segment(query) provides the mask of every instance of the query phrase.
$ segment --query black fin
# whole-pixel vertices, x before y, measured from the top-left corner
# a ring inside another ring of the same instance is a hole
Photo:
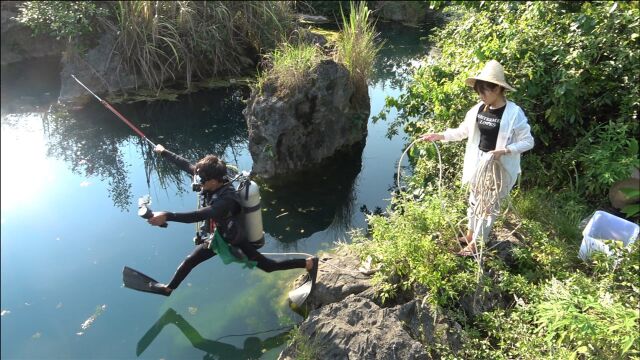
[[[155,286],[159,283],[152,278],[139,272],[139,271],[133,269],[125,266],[122,273],[124,286],[131,289],[140,291],[147,292],[168,296],[171,294],[167,292],[163,289]]]

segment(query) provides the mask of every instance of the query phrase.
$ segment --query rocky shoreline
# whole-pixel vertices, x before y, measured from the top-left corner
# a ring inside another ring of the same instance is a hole
[[[460,348],[461,342],[457,334],[461,328],[459,324],[434,311],[427,303],[417,298],[397,300],[383,304],[378,297],[376,289],[372,282],[372,275],[366,275],[359,271],[361,264],[359,258],[351,250],[341,248],[340,253],[322,254],[316,288],[307,300],[306,305],[309,312],[307,317],[299,326],[299,330],[306,339],[303,340],[319,351],[322,359],[432,359],[427,350],[430,344],[439,343],[454,349]],[[285,348],[280,355],[279,360],[293,360],[299,358],[297,350],[300,346],[294,341]],[[303,276],[296,280],[296,286],[303,282]]]

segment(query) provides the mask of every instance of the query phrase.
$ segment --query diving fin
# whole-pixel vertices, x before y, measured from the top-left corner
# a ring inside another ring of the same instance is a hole
[[[138,271],[126,266],[123,269],[123,282],[125,287],[135,290],[169,296],[170,292],[165,291],[163,287],[155,280],[143,274]]]

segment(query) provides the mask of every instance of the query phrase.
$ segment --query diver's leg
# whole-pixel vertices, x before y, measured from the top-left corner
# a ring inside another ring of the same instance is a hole
[[[257,267],[266,272],[271,272],[280,270],[284,270],[302,268],[309,270],[313,267],[312,257],[307,259],[295,259],[275,260],[265,257],[248,242],[243,242],[237,245],[249,259],[257,262]]]
[[[202,243],[204,244],[197,245],[192,253],[186,257],[184,261],[180,264],[175,273],[171,281],[167,286],[171,291],[177,288],[190,272],[194,268],[201,263],[211,258],[216,255],[214,251],[206,247],[207,243]]]

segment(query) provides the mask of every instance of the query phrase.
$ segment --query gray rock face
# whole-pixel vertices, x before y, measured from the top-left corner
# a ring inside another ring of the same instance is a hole
[[[265,178],[291,173],[313,167],[343,148],[365,140],[367,133],[367,124],[370,108],[368,92],[357,94],[345,67],[333,61],[327,60],[320,63],[306,85],[295,92],[282,96],[278,94],[274,84],[267,83],[259,94],[254,90],[243,113],[247,121],[249,134],[249,149],[254,162],[253,171]]]
[[[370,276],[366,276],[358,272],[359,262],[358,258],[354,254],[348,253],[344,253],[339,256],[329,255],[322,256],[318,272],[318,280],[316,284],[316,288],[309,296],[306,303],[309,309],[317,309],[323,306],[341,301],[350,295],[357,294],[362,297],[375,301]],[[300,286],[306,279],[306,275],[301,275],[294,284],[294,288]]]
[[[429,10],[428,6],[425,2],[409,1],[374,1],[373,5],[376,10],[379,17],[383,19],[395,22],[398,22],[409,25],[415,25],[424,20]]]
[[[120,62],[119,55],[112,51],[115,43],[115,34],[106,31],[99,40],[97,46],[87,51],[86,55],[70,52],[63,62],[63,68],[61,74],[61,89],[58,101],[68,103],[79,103],[88,100],[91,95],[70,77],[71,73],[96,94],[108,92],[124,91],[138,87],[135,76],[119,66]]]
[[[21,1],[3,1],[1,7],[1,64],[4,65],[12,63],[36,58],[52,56],[60,56],[65,48],[65,43],[47,35],[40,35],[34,36],[31,29],[13,19],[18,15],[17,7]]]
[[[351,295],[341,301],[311,312],[308,319],[300,326],[300,331],[305,335],[311,338],[314,345],[320,349],[322,359],[430,359],[420,342],[412,339],[403,328],[396,309],[381,308],[370,300],[356,295]],[[281,354],[280,359],[296,359],[295,347],[289,347]]]
[[[413,299],[393,307],[384,307],[376,296],[376,290],[371,281],[371,277],[363,274],[358,270],[361,264],[357,256],[348,249],[340,249],[339,254],[322,254],[316,286],[305,303],[311,311],[306,319],[300,326],[300,330],[308,339],[307,344],[319,351],[318,359],[430,359],[423,344],[442,344],[458,352],[462,345],[460,335],[462,327],[440,311],[433,310],[428,304],[420,299]],[[290,360],[298,358],[297,349],[305,345],[295,343],[287,347],[280,355],[280,360]],[[306,277],[302,276],[296,280],[295,286],[300,286]]]

